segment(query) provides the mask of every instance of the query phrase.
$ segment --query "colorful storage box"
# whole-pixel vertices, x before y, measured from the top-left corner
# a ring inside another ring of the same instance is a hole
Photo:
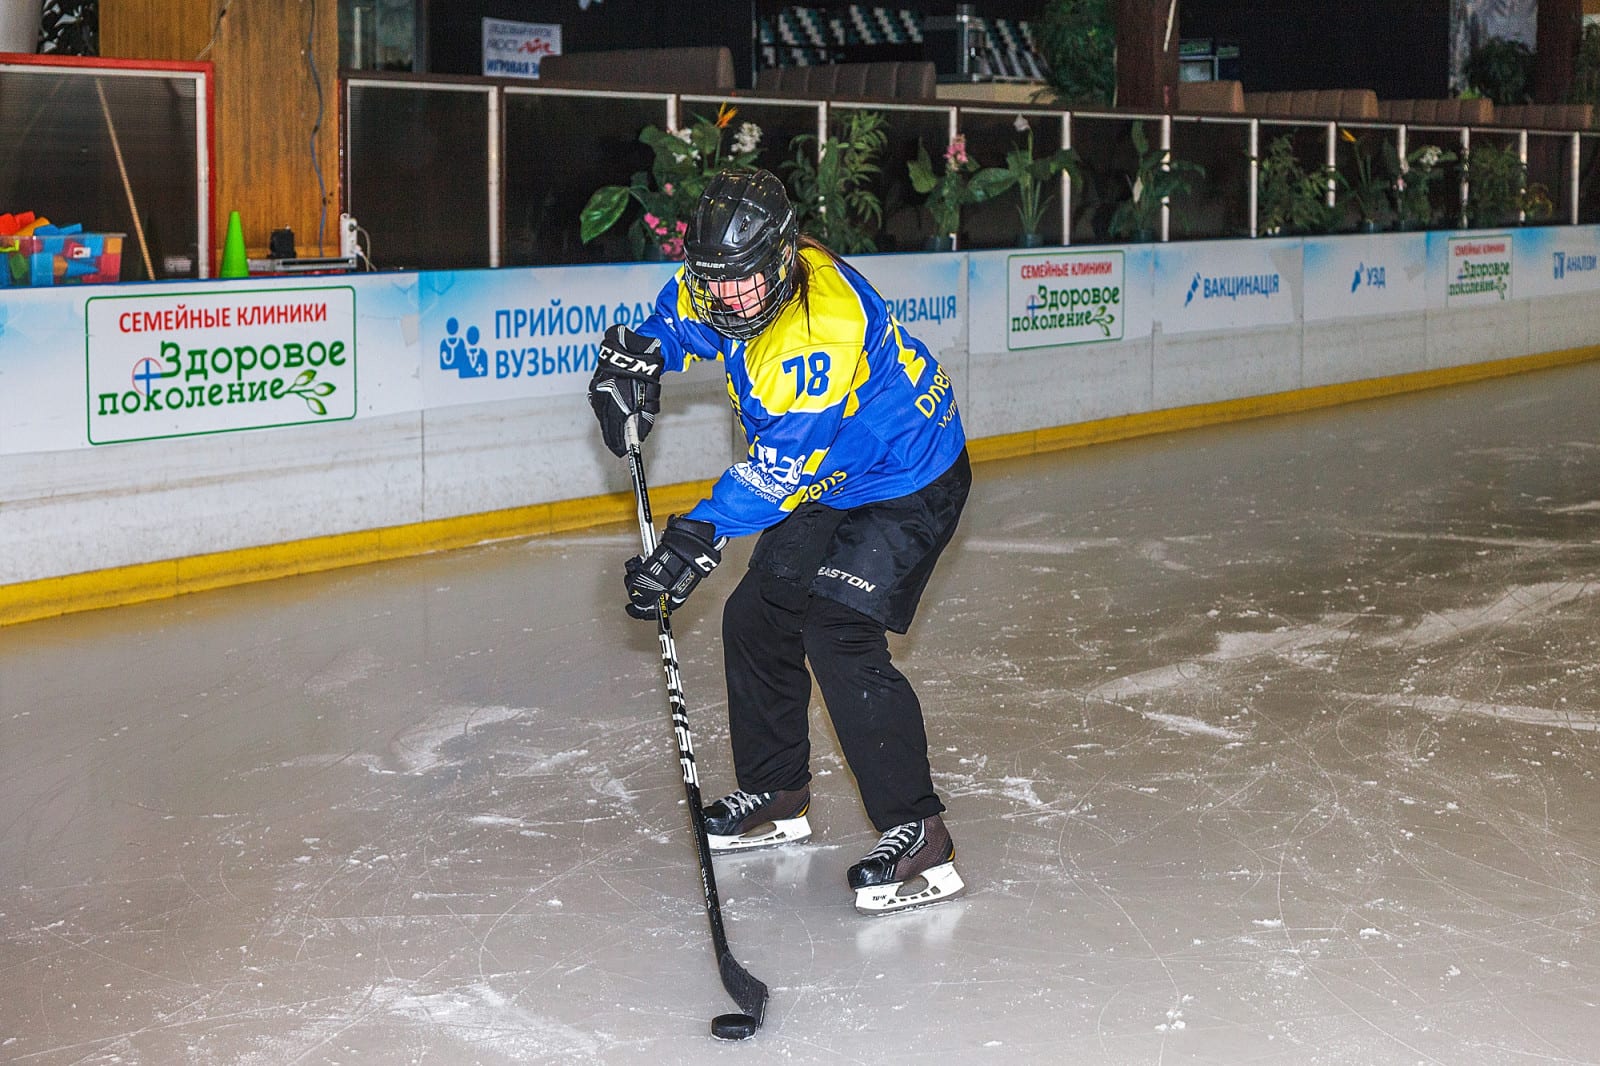
[[[42,287],[55,285],[112,283],[120,281],[123,233],[38,233],[26,237],[0,236],[0,260],[5,264],[0,273],[0,285],[24,287]]]

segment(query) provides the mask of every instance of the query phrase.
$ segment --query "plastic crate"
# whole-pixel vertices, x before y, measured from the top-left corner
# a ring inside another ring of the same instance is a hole
[[[123,233],[58,233],[16,237],[0,237],[0,249],[5,265],[0,284],[21,287],[44,287],[56,285],[113,283],[120,281]]]

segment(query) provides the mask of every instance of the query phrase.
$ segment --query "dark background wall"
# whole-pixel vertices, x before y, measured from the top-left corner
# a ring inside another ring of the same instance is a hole
[[[1343,0],[1337,4],[1322,0],[1179,0],[1181,37],[1210,37],[1233,41],[1240,46],[1240,78],[1246,92],[1325,88],[1372,88],[1382,100],[1448,96],[1450,0]]]
[[[562,51],[573,52],[623,48],[726,44],[734,50],[736,72],[747,70],[750,64],[750,0],[603,0],[581,10],[576,0],[433,0],[427,9],[429,69],[433,73],[481,74],[482,18],[562,25]]]
[[[731,49],[740,84],[747,87],[751,78],[751,25],[754,12],[773,12],[783,5],[766,0],[595,0],[583,11],[576,0],[430,0],[424,10],[430,73],[481,74],[481,21],[483,17],[562,25],[562,50],[568,52],[645,47],[666,47],[725,44]],[[974,4],[977,15],[1023,21],[1039,17],[1045,0],[982,0]],[[915,11],[929,15],[954,15],[956,0],[876,0],[875,6]],[[848,5],[827,0],[807,0],[806,7],[841,8]]]

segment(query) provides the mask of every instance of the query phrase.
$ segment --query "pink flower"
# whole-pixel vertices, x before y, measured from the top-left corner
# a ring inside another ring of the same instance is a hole
[[[969,163],[964,135],[957,135],[951,142],[945,154],[946,166],[963,166]]]
[[[651,212],[645,212],[643,216],[643,220],[646,226],[654,230],[661,220]]]
[[[687,222],[679,220],[676,224],[676,231],[679,236],[686,234],[688,227]]]
[[[673,194],[673,184],[669,182],[663,184],[662,189],[665,194],[669,196]]]
[[[660,247],[663,254],[670,259],[680,259],[683,255],[683,239],[680,237],[661,242]]]

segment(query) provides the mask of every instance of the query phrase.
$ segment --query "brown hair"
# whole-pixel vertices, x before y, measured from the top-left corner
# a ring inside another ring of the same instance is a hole
[[[798,240],[798,245],[796,255],[797,273],[794,298],[799,300],[805,315],[808,331],[810,327],[809,300],[810,266],[799,253],[802,249],[810,248],[821,252],[836,265],[843,262],[836,253],[814,237],[807,235],[801,235]]]

